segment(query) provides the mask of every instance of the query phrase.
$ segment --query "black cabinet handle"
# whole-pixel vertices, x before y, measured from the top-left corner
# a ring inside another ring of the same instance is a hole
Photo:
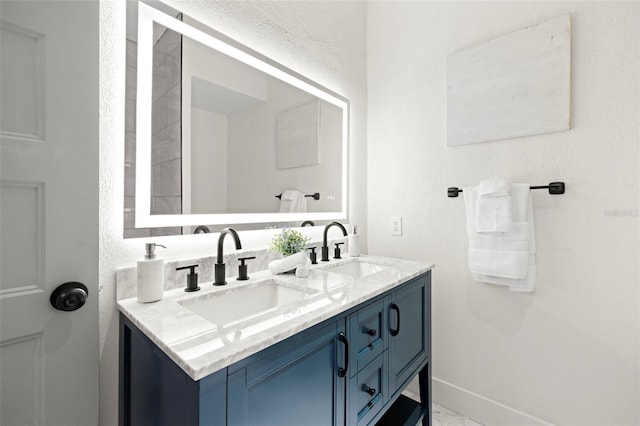
[[[395,310],[397,314],[397,325],[396,329],[390,329],[390,332],[391,336],[396,336],[399,334],[400,328],[400,310],[398,306],[395,302],[391,302],[390,309]]]
[[[362,327],[362,332],[365,334],[367,334],[372,337],[374,337],[377,335],[377,331],[375,329],[371,329],[365,326]]]
[[[362,384],[361,389],[362,391],[367,393],[368,394],[372,397],[376,394],[376,389],[370,387],[365,384]]]
[[[349,346],[348,341],[346,335],[342,332],[340,332],[338,337],[340,342],[344,343],[345,347],[345,367],[343,368],[339,368],[338,372],[338,376],[341,377],[345,377],[347,373],[349,364]]]

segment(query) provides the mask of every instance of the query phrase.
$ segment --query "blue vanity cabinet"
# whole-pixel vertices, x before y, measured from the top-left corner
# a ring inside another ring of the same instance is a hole
[[[226,396],[227,368],[220,370],[198,381],[194,381],[159,348],[132,323],[121,314],[120,319],[119,404],[119,426],[175,426],[222,425],[226,424]]]
[[[345,328],[345,319],[331,321],[311,330],[292,337],[259,354],[259,359],[241,363],[238,371],[236,366],[229,369],[228,386],[228,425],[238,426],[261,425],[343,425],[345,421],[345,386],[347,371]]]
[[[417,369],[430,357],[430,273],[417,278],[411,281],[389,295],[387,304],[388,308],[389,356],[389,384],[391,393],[403,387],[415,376]]]
[[[427,272],[369,300],[196,381],[192,380],[174,361],[122,314],[120,318],[120,368],[119,425],[188,426],[206,425],[217,426],[307,425],[314,426],[413,426],[422,416],[422,426],[429,426],[431,419],[430,295],[431,273]],[[415,375],[419,376],[421,404],[400,394]]]

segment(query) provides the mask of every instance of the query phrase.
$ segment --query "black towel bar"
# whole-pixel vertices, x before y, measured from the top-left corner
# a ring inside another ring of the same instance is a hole
[[[316,193],[312,194],[305,194],[305,197],[309,197],[315,199],[313,200],[318,200],[320,199],[320,195],[319,193]],[[278,194],[280,195],[276,195],[275,198],[281,199],[282,195],[283,194]]]
[[[548,189],[549,194],[565,194],[565,182],[552,182],[547,185],[543,186],[530,186],[530,189]],[[458,193],[463,192],[463,190],[456,187],[449,187],[447,190],[447,197],[458,197]]]

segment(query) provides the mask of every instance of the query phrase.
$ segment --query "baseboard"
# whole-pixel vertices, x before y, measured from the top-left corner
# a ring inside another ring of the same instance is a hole
[[[465,416],[475,421],[484,425],[499,426],[552,426],[552,424],[546,421],[515,409],[493,400],[440,379],[432,377],[432,396],[433,402]]]

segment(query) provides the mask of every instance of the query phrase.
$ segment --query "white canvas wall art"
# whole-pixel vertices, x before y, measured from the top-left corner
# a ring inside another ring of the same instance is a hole
[[[569,130],[571,125],[570,106],[571,68],[571,15],[564,15],[448,55],[447,86],[447,146],[454,146]]]

